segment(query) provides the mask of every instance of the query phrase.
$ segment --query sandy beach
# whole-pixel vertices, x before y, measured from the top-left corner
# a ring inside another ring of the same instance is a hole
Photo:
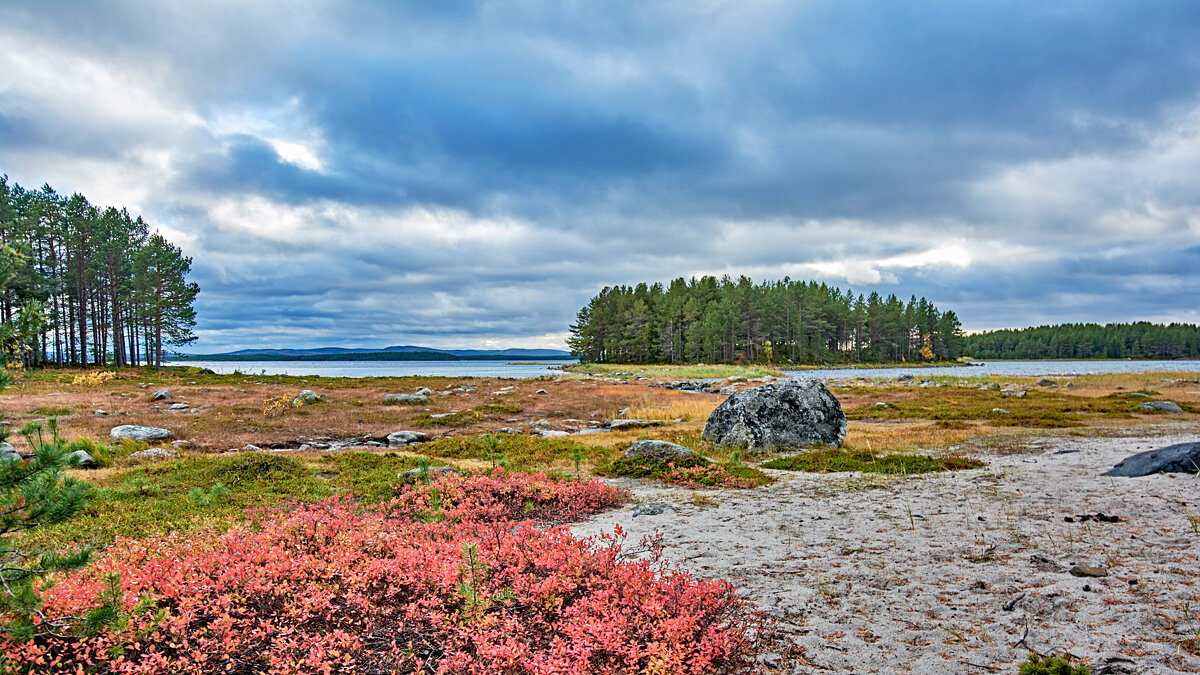
[[[1134,437],[1092,438],[1057,435],[1027,439],[1020,450],[971,447],[968,452],[989,464],[978,470],[905,477],[772,472],[779,482],[752,490],[697,491],[632,480],[613,481],[633,490],[636,503],[574,527],[583,537],[625,528],[631,547],[647,534],[662,532],[668,560],[697,576],[728,579],[776,622],[781,640],[762,660],[770,671],[784,673],[1013,673],[1032,649],[1043,654],[1068,652],[1097,673],[1200,673],[1200,476],[1175,474],[1113,479],[1100,475],[1129,454],[1200,438],[1196,425],[1165,425],[1137,430]],[[668,506],[662,514],[634,517],[634,509],[652,502]],[[1098,577],[1072,575],[1075,566],[1090,566]]]

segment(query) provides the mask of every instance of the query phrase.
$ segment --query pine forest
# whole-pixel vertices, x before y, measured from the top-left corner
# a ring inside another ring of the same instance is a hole
[[[147,222],[122,208],[96,206],[81,194],[61,195],[48,185],[36,190],[28,190],[0,175],[0,344],[10,366],[31,367],[49,365],[160,365],[169,348],[194,342],[196,284],[187,282],[192,260],[158,233],[151,233]]]

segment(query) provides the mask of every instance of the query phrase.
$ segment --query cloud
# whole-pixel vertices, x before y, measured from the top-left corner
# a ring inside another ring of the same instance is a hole
[[[865,291],[924,295],[974,329],[1065,320],[1195,320],[1194,264],[1200,240],[1200,141],[1200,7],[1191,2],[1064,2],[1040,8],[1014,3],[667,2],[583,5],[576,3],[195,3],[180,1],[6,7],[0,41],[0,170],[24,185],[83,192],[96,203],[129,206],[186,248],[200,285],[198,350],[265,344],[512,344],[559,339],[580,305],[603,286],[706,273],[819,279]]]

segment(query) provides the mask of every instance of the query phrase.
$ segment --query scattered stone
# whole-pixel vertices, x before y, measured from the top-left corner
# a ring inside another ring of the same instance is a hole
[[[649,516],[660,515],[666,511],[669,507],[665,504],[660,502],[647,502],[637,505],[633,510],[632,516],[635,518],[639,516]]]
[[[896,382],[911,382],[915,380],[914,376],[910,374],[905,374],[897,377]]]
[[[1149,412],[1160,411],[1170,413],[1183,413],[1182,407],[1175,403],[1170,401],[1151,401],[1143,403],[1138,406],[1139,411]]]
[[[725,395],[731,395],[737,393],[739,387],[736,383],[719,389],[718,393]]]
[[[1001,396],[1006,397],[1011,397],[1020,398],[1025,396],[1027,392],[1023,389],[1017,388],[1005,388],[1000,391]]]
[[[431,476],[445,474],[450,474],[461,475],[461,472],[454,468],[449,466],[431,466],[426,468]],[[397,476],[400,478],[415,478],[421,475],[423,469],[417,468],[403,472]]]
[[[1162,473],[1200,473],[1200,443],[1193,442],[1173,445],[1132,455],[1116,465],[1103,475],[1125,477],[1139,477]]]
[[[548,391],[544,389],[539,389],[534,393],[537,395],[548,395]]]
[[[110,413],[107,411],[101,409],[97,409],[92,413],[95,415],[102,416],[106,416]]]
[[[1090,669],[1093,675],[1135,675],[1144,671],[1138,667],[1135,661],[1119,654],[1111,654],[1100,657]]]
[[[1077,564],[1070,569],[1070,574],[1077,577],[1090,578],[1108,577],[1108,571],[1106,567],[1081,564]]]
[[[407,430],[403,430],[388,434],[387,439],[388,447],[403,447],[412,445],[417,443],[424,442],[427,438],[425,433]]]
[[[311,390],[302,390],[300,394],[293,399],[292,406],[299,406],[310,405],[323,402],[326,398]]]
[[[146,461],[159,461],[168,459],[178,454],[175,450],[160,448],[150,448],[129,455],[128,459],[135,462]]]
[[[185,410],[189,408],[188,404],[184,403],[177,403],[170,405],[168,409],[175,411]]]
[[[21,455],[16,451],[14,446],[6,442],[0,442],[0,461],[6,461],[15,460],[19,461],[23,459]]]
[[[565,431],[547,429],[539,432],[539,436],[543,438],[554,438],[565,437],[569,436],[569,433]]]
[[[496,429],[494,433],[509,434],[517,434],[521,433],[518,430],[511,427],[501,427],[503,428]]]
[[[1072,390],[1073,390],[1077,387],[1071,382],[1067,382],[1065,385],[1065,389]]]
[[[603,433],[608,433],[613,430],[609,428],[602,428],[587,428],[581,429],[575,433],[578,435],[583,435]]]
[[[185,440],[178,440],[170,442],[170,445],[174,448],[178,449],[182,449],[191,446],[190,442]]]
[[[995,414],[1002,414],[1006,415],[1011,413],[1007,410],[1002,408],[992,408],[991,412]]]
[[[1120,522],[1120,517],[1114,515],[1110,516],[1100,512],[1093,514],[1082,514],[1074,517],[1068,516],[1064,517],[1064,522],[1071,523],[1078,522],[1082,523],[1092,521],[1107,523],[1116,523]]]
[[[617,413],[618,417],[626,417],[631,411],[631,409],[627,407],[627,408],[622,409]]]
[[[1035,554],[1031,556],[1031,561],[1036,568],[1040,571],[1047,572],[1062,572],[1063,568],[1058,562],[1046,556],[1039,554]]]
[[[873,407],[881,409],[887,409],[893,407],[886,402],[877,402],[873,404]]]
[[[423,388],[418,389],[415,393],[419,395],[428,396],[432,395],[432,390],[426,387],[421,387]]]
[[[263,449],[261,447],[251,444],[247,444],[241,448],[241,452],[263,452]]]
[[[384,395],[384,403],[416,405],[430,404],[431,400],[428,396],[421,394],[397,393],[389,393]]]
[[[68,464],[78,468],[89,469],[97,468],[98,465],[95,459],[88,453],[82,450],[78,450],[69,454],[67,457]]]
[[[218,373],[208,368],[203,368],[198,371],[198,374],[207,375],[214,375]]]
[[[110,436],[115,439],[125,438],[129,438],[133,440],[146,442],[166,439],[175,436],[173,432],[167,429],[137,425],[122,425],[110,429]]]
[[[167,390],[157,390],[152,392],[150,401],[155,401],[166,400],[171,398],[171,393]]]
[[[998,383],[990,382],[992,383],[987,383],[981,386],[981,389],[990,390],[998,390],[1002,388]]]
[[[1036,383],[1036,386],[1043,387],[1052,388],[1056,388],[1060,385],[1055,381],[1047,378],[1043,378]]]
[[[640,440],[630,445],[624,452],[624,457],[628,459],[645,459],[666,460],[689,459],[701,456],[693,450],[684,446],[661,440]]]
[[[820,444],[839,447],[845,438],[847,427],[847,420],[838,402],[820,381],[809,379],[789,379],[740,392],[729,397],[708,417],[701,437],[719,446],[741,446],[753,449],[802,448]]]
[[[606,426],[613,430],[618,430],[632,428],[644,428],[662,425],[662,422],[657,420],[633,419],[619,419],[606,422]]]

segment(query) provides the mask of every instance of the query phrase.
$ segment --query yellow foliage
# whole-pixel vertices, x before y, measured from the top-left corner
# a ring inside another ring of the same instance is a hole
[[[76,376],[71,383],[74,385],[98,385],[113,380],[117,378],[117,374],[112,371],[98,371],[94,373],[86,373]]]
[[[932,361],[935,359],[935,355],[932,349],[931,338],[929,334],[923,335],[923,346],[920,350],[919,353],[924,360],[928,361]]]
[[[291,399],[283,395],[270,398],[264,401],[263,414],[268,417],[274,417],[282,415],[288,408],[292,407]]]

